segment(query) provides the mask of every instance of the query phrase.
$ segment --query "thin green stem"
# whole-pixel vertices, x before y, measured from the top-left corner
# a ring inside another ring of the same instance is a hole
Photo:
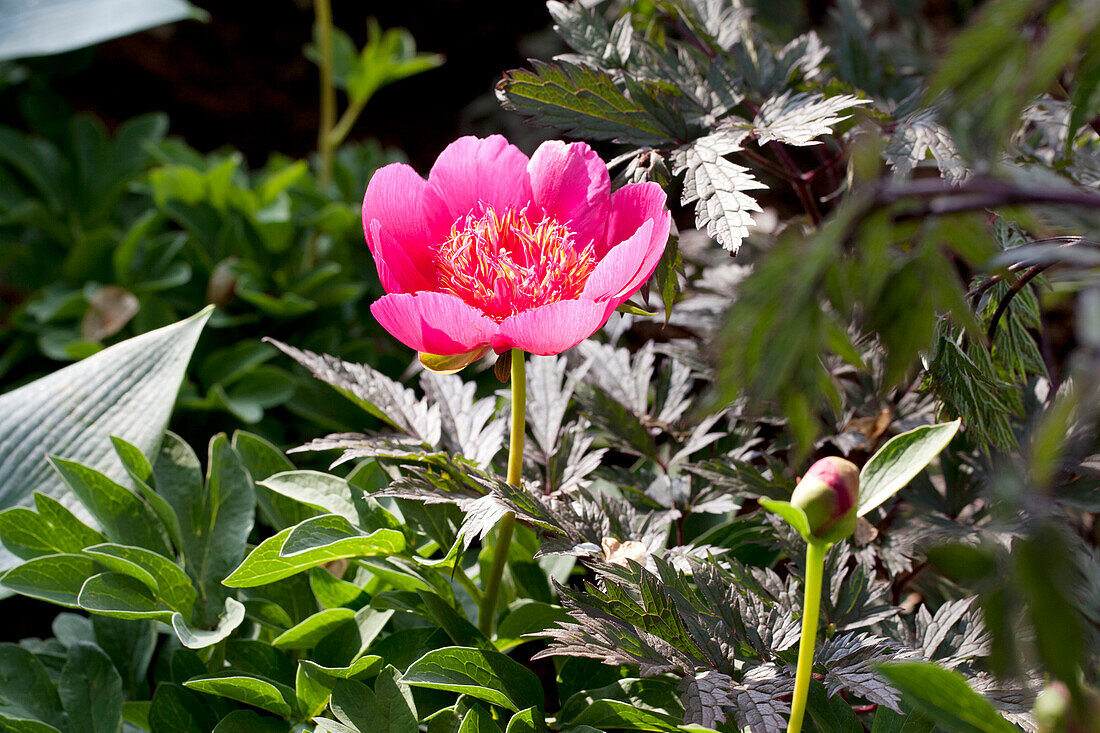
[[[513,348],[511,361],[512,413],[507,479],[509,484],[519,487],[521,482],[525,433],[525,394],[526,390],[524,352]],[[492,634],[501,580],[506,563],[515,523],[515,514],[509,511],[500,519],[492,562],[484,587],[484,593],[479,611],[479,630],[488,637]]]
[[[454,577],[459,583],[469,594],[476,604],[480,605],[483,597],[481,592],[461,567],[458,558],[454,568]]]
[[[330,142],[330,137],[336,122],[337,103],[333,75],[333,23],[330,0],[314,0],[315,20],[317,28],[317,39],[320,55],[320,116],[318,134],[318,149],[320,160],[319,182],[322,188],[326,187],[331,179],[333,147]]]
[[[807,545],[803,612],[796,679],[787,733],[799,733],[802,728],[812,671],[821,599],[823,568],[828,545],[818,542],[809,542]]]

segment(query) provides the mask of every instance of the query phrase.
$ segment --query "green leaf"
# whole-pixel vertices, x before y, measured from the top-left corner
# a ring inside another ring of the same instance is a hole
[[[230,587],[253,587],[273,582],[318,565],[338,559],[376,555],[390,556],[405,550],[404,536],[395,530],[381,529],[367,535],[344,536],[326,545],[309,548],[307,543],[313,539],[322,541],[320,537],[309,532],[299,533],[298,553],[291,556],[282,556],[279,552],[294,530],[318,519],[337,520],[347,527],[352,527],[343,518],[335,515],[325,515],[302,523],[293,528],[289,528],[266,540],[253,550],[223,583]],[[325,542],[332,540],[331,532],[323,532]],[[331,523],[317,530],[332,530]]]
[[[296,698],[294,692],[285,686],[268,680],[228,671],[220,673],[192,678],[183,684],[186,688],[234,700],[263,709],[285,718],[291,718],[293,714],[291,704]]]
[[[226,597],[224,603],[224,610],[217,620],[214,629],[194,629],[183,615],[177,612],[172,615],[171,624],[181,643],[186,647],[192,649],[202,649],[217,643],[228,637],[243,621],[245,614],[245,606],[232,597]]]
[[[920,712],[898,713],[885,707],[880,706],[877,710],[873,721],[871,733],[932,733],[935,724]]]
[[[533,706],[541,706],[543,702],[542,686],[538,679],[530,670],[504,655],[497,652],[463,647],[449,647],[430,651],[410,666],[402,681],[409,685],[458,692],[506,708],[514,712]]]
[[[233,433],[232,444],[254,481],[261,482],[273,475],[295,469],[294,465],[283,452],[262,437],[241,431]],[[276,494],[258,483],[256,487],[256,495],[259,506],[271,526],[278,530],[294,525],[315,514],[297,502]]]
[[[252,480],[223,433],[210,440],[206,482],[202,482],[197,475],[197,461],[191,451],[177,436],[167,433],[162,451],[154,467],[157,491],[164,496],[180,518],[185,566],[199,589],[200,625],[212,625],[216,616],[222,612],[227,592],[220,581],[241,562],[245,552],[247,538],[253,524],[255,503]]]
[[[520,69],[507,71],[497,87],[497,96],[506,108],[519,112],[543,125],[559,128],[569,135],[602,140],[609,140],[641,146],[658,146],[681,140],[686,132],[672,127],[667,120],[658,120],[652,112],[662,91],[655,84],[635,82],[629,85],[630,96],[618,88],[610,74],[590,66],[577,65],[562,61],[551,63],[532,60],[532,70]],[[678,128],[684,123],[680,118]]]
[[[589,726],[599,729],[613,728],[624,729],[669,731],[676,731],[682,721],[673,716],[655,711],[638,708],[634,704],[622,701],[605,699],[592,702],[578,715],[565,724],[571,727],[576,726]]]
[[[197,594],[187,574],[175,563],[158,554],[142,548],[106,543],[92,546],[85,549],[85,553],[93,557],[97,562],[114,571],[133,576],[142,582],[171,608],[189,616],[193,607]]]
[[[311,672],[318,676],[326,676],[333,680],[350,679],[368,679],[376,675],[382,666],[383,660],[379,655],[368,655],[359,658],[347,666],[341,667],[327,667],[308,660],[300,660],[299,665],[310,668]]]
[[[59,729],[49,724],[34,720],[9,717],[0,712],[0,733],[62,733]]]
[[[45,556],[28,561],[8,571],[3,577],[3,585],[19,594],[60,605],[74,608],[79,607],[78,598],[82,586],[89,577],[97,573],[99,569],[93,560],[86,556],[73,554],[57,554]]]
[[[473,704],[469,708],[463,718],[457,733],[503,733],[500,727],[493,719],[491,714],[479,705]]]
[[[140,497],[96,470],[55,456],[49,456],[48,460],[72,491],[103,527],[105,533],[111,540],[123,544],[143,547],[166,556],[173,554],[170,542],[164,527],[155,513]]]
[[[171,506],[158,494],[152,489],[149,483],[152,479],[152,467],[145,455],[135,446],[119,438],[112,436],[111,440],[117,453],[140,496],[147,502],[162,522],[175,548],[182,547],[179,520]]]
[[[493,645],[481,631],[436,593],[430,591],[420,590],[417,594],[430,616],[448,636],[453,644],[463,646],[474,646],[485,649],[492,649]]]
[[[562,607],[531,600],[525,600],[514,603],[498,626],[495,644],[498,651],[504,652],[513,647],[532,640],[524,636],[530,634],[539,634],[556,627],[557,622],[569,622],[571,618]]]
[[[811,680],[806,711],[819,730],[835,733],[863,733],[863,726],[853,711],[851,705],[841,695],[828,696],[824,684],[816,680]]]
[[[271,644],[277,648],[287,650],[306,649],[310,648],[334,630],[334,628],[355,617],[355,611],[348,608],[333,608],[316,613],[272,640]]]
[[[78,602],[80,607],[91,612],[100,613],[123,619],[141,619],[146,618],[169,622],[174,612],[167,604],[157,598],[145,584],[129,575],[115,572],[107,572],[92,576],[84,584],[79,593]]]
[[[149,0],[135,5],[125,0],[50,0],[31,4],[19,3],[5,9],[0,27],[0,61],[17,58],[56,54],[87,46],[188,18],[203,19],[207,14],[184,0]]]
[[[905,697],[910,704],[932,720],[935,724],[955,733],[1017,733],[1017,729],[997,713],[992,704],[969,687],[963,677],[956,672],[944,669],[934,664],[922,662],[898,662],[879,665],[876,670],[887,678]]]
[[[547,730],[543,713],[538,707],[531,707],[519,712],[512,716],[507,725],[505,733],[539,733]]]
[[[62,670],[58,686],[58,691],[63,707],[68,715],[73,733],[117,733],[122,722],[123,684],[122,679],[106,654],[92,643],[78,642],[69,648],[68,660]]]
[[[36,492],[33,494],[36,511],[50,523],[58,542],[64,542],[68,546],[78,546],[85,547],[107,541],[104,536],[84,523],[60,502],[44,494]]]
[[[62,729],[67,729],[57,691],[45,668],[31,652],[15,644],[0,643],[0,703],[4,703],[0,711],[15,718],[34,718]]]
[[[152,733],[206,733],[214,728],[217,718],[204,700],[202,695],[175,684],[161,683],[156,687],[149,712],[149,722]]]
[[[260,482],[260,485],[276,493],[321,511],[342,516],[352,523],[357,523],[359,519],[347,481],[339,477],[315,471],[288,471],[271,476]]]
[[[156,449],[172,409],[192,351],[213,307],[191,318],[116,344],[88,358],[0,396],[0,475],[6,477],[0,489],[0,509],[27,503],[33,491],[64,499],[70,505],[76,504],[61,480],[44,460],[49,453],[102,472],[114,480],[124,480],[125,472],[111,448],[110,436],[119,436],[151,456]],[[11,558],[0,558],[0,567],[11,567],[14,563]]]
[[[894,437],[884,445],[870,458],[861,471],[857,516],[863,516],[880,505],[903,488],[949,444],[961,426],[961,421],[956,421],[920,427]]]
[[[46,518],[26,507],[13,507],[0,513],[0,539],[5,547],[21,559],[27,560],[45,555],[60,553],[78,553],[84,548],[68,534],[56,531]]]
[[[223,717],[211,733],[288,733],[290,729],[290,723],[267,716],[262,716],[252,710],[236,710]]]
[[[392,733],[414,733],[417,729],[417,715],[411,692],[401,680],[401,676],[394,667],[388,666],[378,677],[373,692],[363,684],[352,681],[342,681],[334,685],[330,705],[335,715],[345,724],[363,731],[383,730]]]
[[[802,509],[794,506],[788,502],[768,499],[760,499],[759,504],[766,510],[780,516],[809,543],[811,534],[808,518]]]

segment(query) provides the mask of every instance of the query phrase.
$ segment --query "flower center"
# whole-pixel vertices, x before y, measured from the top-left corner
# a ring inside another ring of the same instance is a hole
[[[592,244],[580,249],[575,245],[572,233],[565,226],[547,217],[532,224],[525,211],[509,210],[500,216],[490,207],[482,215],[471,214],[455,223],[449,238],[437,249],[436,272],[439,290],[456,296],[498,321],[525,310],[561,300],[577,299],[597,263]]]

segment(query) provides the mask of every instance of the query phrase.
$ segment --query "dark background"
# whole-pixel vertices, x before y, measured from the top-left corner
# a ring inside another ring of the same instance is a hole
[[[56,80],[55,87],[76,109],[96,112],[110,127],[132,116],[157,110],[168,113],[172,132],[203,152],[228,145],[242,150],[253,165],[261,165],[273,151],[299,158],[315,150],[318,119],[318,69],[302,54],[312,35],[313,9],[310,0],[194,0],[212,16],[208,23],[185,21],[101,44],[81,70]],[[539,0],[409,0],[402,2],[366,2],[362,0],[333,0],[334,22],[361,46],[366,40],[366,19],[376,17],[383,28],[405,27],[413,34],[419,51],[443,54],[447,58],[441,67],[383,88],[369,103],[349,139],[372,136],[405,150],[418,170],[426,170],[442,148],[458,134],[501,132],[519,123],[501,110],[491,93],[503,70],[523,65],[527,56],[549,57],[561,51],[544,3]]]

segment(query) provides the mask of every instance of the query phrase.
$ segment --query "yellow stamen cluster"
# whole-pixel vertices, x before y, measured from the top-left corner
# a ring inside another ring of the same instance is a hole
[[[496,320],[545,304],[579,297],[597,262],[593,246],[577,247],[572,232],[563,225],[547,217],[532,224],[525,211],[509,210],[500,216],[491,208],[486,208],[483,214],[469,216],[456,222],[449,237],[437,250],[436,272],[439,291],[457,296]]]

